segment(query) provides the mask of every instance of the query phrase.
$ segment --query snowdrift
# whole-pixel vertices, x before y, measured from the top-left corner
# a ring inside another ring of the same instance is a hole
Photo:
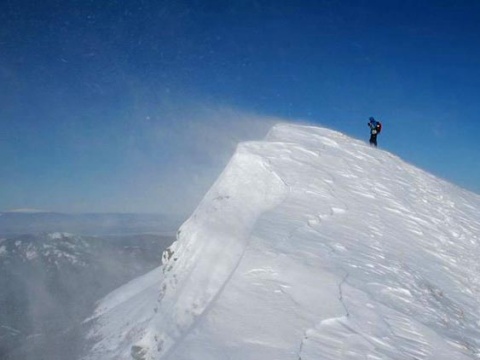
[[[321,128],[282,124],[274,127],[263,142],[241,143],[229,164],[191,217],[178,231],[177,240],[165,254],[163,266],[107,295],[87,323],[92,325],[89,337],[95,344],[85,359],[219,359],[296,359],[475,359],[480,355],[480,238],[480,197],[450,184],[408,164],[397,157],[337,132]]]

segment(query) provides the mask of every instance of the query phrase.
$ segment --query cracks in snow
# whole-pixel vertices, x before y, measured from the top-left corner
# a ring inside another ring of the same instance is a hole
[[[350,313],[348,309],[344,300],[343,287],[344,284],[347,283],[347,280],[350,275],[346,270],[344,275],[341,280],[338,284],[338,298],[342,305],[345,311],[345,319],[348,319],[350,317]],[[309,333],[313,333],[318,332],[318,326],[314,326],[314,327],[306,330],[298,348],[297,354],[298,360],[302,360],[302,352],[303,354],[305,344],[309,338]],[[369,339],[363,335],[357,332],[345,324],[342,323],[341,325],[350,332],[354,333],[362,337],[367,342],[372,343]],[[323,322],[339,318],[333,318],[331,319],[324,319],[318,324],[322,324]]]
[[[274,167],[271,160],[268,158],[264,158],[264,164],[265,168],[279,180],[283,183],[288,190],[289,194],[291,192],[292,188],[292,187],[279,173],[272,169],[274,168]]]
[[[338,287],[339,291],[339,295],[338,299],[339,299],[345,311],[347,319],[350,315],[350,314],[346,305],[343,298],[343,291],[342,287],[344,283],[346,283],[347,278],[349,277],[349,273],[347,271],[346,273],[342,280],[339,284]]]
[[[305,331],[302,341],[301,341],[297,355],[298,355],[298,360],[302,360],[301,353],[302,355],[304,345],[306,340],[308,340],[308,331],[309,330]]]

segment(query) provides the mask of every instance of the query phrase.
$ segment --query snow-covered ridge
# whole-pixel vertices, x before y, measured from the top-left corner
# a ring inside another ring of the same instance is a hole
[[[480,281],[478,264],[480,227],[480,197],[436,178],[390,154],[328,129],[282,124],[273,128],[264,141],[241,144],[227,167],[191,217],[180,229],[176,243],[165,253],[163,266],[115,291],[104,300],[91,320],[95,325],[90,336],[98,340],[87,359],[341,359],[459,359],[476,358],[480,352]]]

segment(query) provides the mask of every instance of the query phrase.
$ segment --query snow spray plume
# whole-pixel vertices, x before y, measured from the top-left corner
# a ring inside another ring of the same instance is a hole
[[[129,189],[130,203],[132,207],[171,214],[180,214],[186,217],[190,214],[224,167],[234,152],[239,141],[257,140],[264,137],[273,124],[282,121],[276,118],[253,114],[226,107],[198,106],[190,106],[163,108],[137,116],[136,129],[130,140],[129,159],[132,169],[128,183],[134,185]]]

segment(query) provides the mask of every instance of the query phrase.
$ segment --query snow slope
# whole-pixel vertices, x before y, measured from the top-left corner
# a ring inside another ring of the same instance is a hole
[[[480,359],[480,248],[480,196],[454,186],[404,162],[396,156],[334,131],[321,128],[282,124],[274,127],[263,142],[241,143],[229,164],[191,217],[180,229],[175,243],[164,255],[163,266],[115,291],[104,299],[89,322],[93,325],[89,336],[95,344],[85,359],[239,359],[333,359]]]

